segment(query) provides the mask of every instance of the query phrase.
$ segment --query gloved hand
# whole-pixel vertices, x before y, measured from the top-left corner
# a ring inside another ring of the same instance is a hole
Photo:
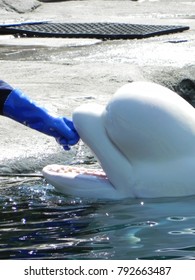
[[[72,121],[64,117],[57,117],[53,116],[45,109],[39,106],[30,99],[18,89],[13,89],[7,98],[4,104],[3,111],[3,115],[8,117],[31,128],[55,138],[59,144],[63,146],[66,151],[70,149],[69,145],[75,145],[79,140],[79,136],[75,129]],[[4,84],[8,87],[10,85]],[[1,84],[0,89],[1,91]]]

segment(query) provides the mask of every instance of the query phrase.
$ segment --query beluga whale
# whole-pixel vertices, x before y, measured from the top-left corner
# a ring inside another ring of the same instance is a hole
[[[60,192],[66,195],[76,197],[112,200],[128,198],[144,198],[177,197],[195,195],[195,109],[191,105],[175,92],[161,85],[150,82],[142,81],[126,84],[119,89],[112,97],[106,106],[95,104],[84,104],[80,106],[73,111],[73,122],[82,140],[92,151],[96,156],[103,170],[90,169],[54,164],[48,165],[43,168],[43,174],[47,181],[51,184]]]

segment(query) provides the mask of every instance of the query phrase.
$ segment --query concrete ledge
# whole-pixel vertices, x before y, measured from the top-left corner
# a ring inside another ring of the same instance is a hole
[[[0,0],[0,7],[1,9],[5,9],[7,11],[13,11],[19,13],[31,12],[32,11],[39,7],[41,4],[41,3],[35,0],[27,0],[23,1],[19,0],[18,1],[12,0]]]

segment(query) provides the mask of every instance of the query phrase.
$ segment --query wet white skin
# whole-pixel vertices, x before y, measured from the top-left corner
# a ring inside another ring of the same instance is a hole
[[[174,92],[166,88],[156,84],[147,82],[135,82],[126,85],[119,89],[109,102],[106,107],[95,104],[82,105],[75,110],[73,114],[73,120],[76,128],[81,138],[91,149],[96,155],[106,175],[99,171],[95,174],[93,170],[85,170],[53,165],[47,166],[43,169],[43,173],[46,179],[60,191],[65,194],[80,197],[103,199],[122,199],[128,197],[165,197],[195,195],[195,113],[194,108]]]

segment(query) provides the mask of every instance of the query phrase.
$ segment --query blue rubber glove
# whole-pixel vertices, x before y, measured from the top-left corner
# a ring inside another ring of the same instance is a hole
[[[3,111],[3,115],[8,117],[31,128],[50,136],[52,136],[56,139],[59,144],[63,146],[65,150],[69,150],[71,148],[68,146],[76,144],[79,140],[79,136],[75,129],[72,121],[64,117],[57,117],[53,116],[45,109],[39,106],[30,99],[18,89],[13,89],[7,98],[4,104]]]

